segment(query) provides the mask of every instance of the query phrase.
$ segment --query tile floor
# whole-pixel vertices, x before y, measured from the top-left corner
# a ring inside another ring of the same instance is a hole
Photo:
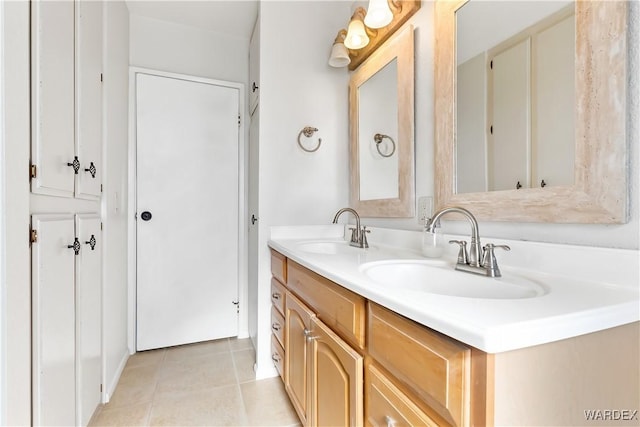
[[[224,339],[208,342],[142,352],[130,357],[110,402],[98,409],[89,426],[299,426],[299,420],[286,395],[283,384],[279,377],[258,381],[253,378],[254,353],[250,339]]]

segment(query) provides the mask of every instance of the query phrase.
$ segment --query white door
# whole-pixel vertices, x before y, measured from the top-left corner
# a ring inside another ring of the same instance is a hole
[[[73,246],[75,238],[74,225],[74,218],[72,214],[32,215],[33,228],[38,232],[37,242],[32,244],[32,271],[33,385],[32,395],[33,403],[33,425],[58,425],[65,426],[76,425],[75,337],[75,300],[74,277],[75,255]]]
[[[76,151],[82,167],[77,175],[76,197],[95,200],[100,199],[102,178],[102,77],[102,36],[103,6],[102,2],[82,0],[76,2],[76,22],[77,26],[76,59]]]
[[[74,74],[74,1],[63,2],[36,1],[31,3],[32,35],[32,161],[37,167],[37,177],[33,180],[31,189],[33,193],[72,197],[74,193]],[[79,172],[80,167],[79,163],[75,163]]]
[[[101,401],[102,360],[101,355],[102,332],[101,263],[102,253],[101,222],[99,214],[77,214],[76,219],[76,231],[81,247],[80,253],[76,258],[76,317],[77,333],[76,340],[77,400],[78,416],[76,425],[86,426]]]
[[[238,292],[238,224],[239,218],[238,197],[239,89],[219,82],[196,81],[139,73],[136,77],[137,196],[137,350],[143,350],[171,346],[238,335],[238,317],[236,305]]]

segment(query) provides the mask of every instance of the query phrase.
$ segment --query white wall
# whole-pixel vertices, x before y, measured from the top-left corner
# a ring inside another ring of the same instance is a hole
[[[249,40],[229,36],[218,33],[144,17],[131,15],[130,20],[130,65],[139,67],[228,81],[246,83],[248,79],[248,52]]]
[[[104,382],[107,401],[112,395],[129,353],[127,343],[127,314],[128,310],[127,265],[127,211],[128,183],[127,179],[128,163],[128,81],[129,55],[129,14],[125,3],[121,1],[107,1],[105,7],[104,84],[103,92],[104,138],[105,179],[103,185],[104,260],[103,277],[103,314]]]
[[[491,237],[510,239],[609,247],[635,249],[639,249],[640,217],[640,209],[638,201],[640,193],[640,140],[638,119],[640,112],[638,101],[640,89],[639,70],[640,59],[638,53],[640,25],[638,21],[639,7],[638,2],[628,2],[631,14],[629,31],[628,104],[628,139],[630,172],[630,218],[628,224],[614,225],[546,224],[526,223],[480,222],[480,232],[485,241]],[[409,20],[416,28],[416,139],[416,196],[434,196],[434,159],[433,155],[434,139],[433,83],[434,79],[433,64],[434,56],[433,13],[433,2],[423,1],[421,9]],[[363,224],[381,227],[420,230],[417,217],[408,219],[382,219],[364,218]],[[454,234],[469,234],[469,228],[465,222],[443,221],[443,232]]]
[[[29,425],[31,421],[31,315],[30,252],[26,231],[29,226],[29,183],[25,168],[29,161],[30,135],[29,48],[29,2],[2,2],[2,20],[0,27],[2,42],[0,49],[2,69],[1,91],[2,113],[0,127],[3,156],[0,160],[1,181],[4,185],[0,202],[2,211],[3,247],[2,253],[4,270],[0,280],[0,291],[2,295],[2,328],[2,365],[0,373],[0,394],[1,402],[0,425]]]
[[[267,244],[270,225],[329,224],[338,209],[348,205],[348,74],[346,69],[329,68],[328,59],[333,40],[337,32],[344,26],[350,15],[349,2],[306,2],[270,1],[261,3],[260,18],[260,79],[261,83],[259,136],[260,182],[259,205],[260,217],[258,283],[258,346],[257,351],[258,377],[273,374],[273,365],[270,358],[270,296],[270,259]],[[298,146],[296,140],[298,134],[305,125],[319,128],[313,139],[322,137],[322,145],[316,153],[303,152]]]

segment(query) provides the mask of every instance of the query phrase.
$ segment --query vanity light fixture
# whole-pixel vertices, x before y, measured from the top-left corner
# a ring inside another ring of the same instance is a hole
[[[344,45],[344,41],[347,34],[347,30],[341,29],[338,33],[333,44],[329,61],[330,66],[338,68],[347,66],[351,61],[348,50]]]
[[[369,0],[369,4],[366,15],[364,19],[364,23],[367,27],[376,29],[386,27],[393,19],[393,13],[390,8],[388,0]]]
[[[358,7],[353,14],[349,24],[347,33],[344,42],[344,44],[347,48],[355,50],[363,48],[370,42],[363,22],[366,12],[364,8]]]

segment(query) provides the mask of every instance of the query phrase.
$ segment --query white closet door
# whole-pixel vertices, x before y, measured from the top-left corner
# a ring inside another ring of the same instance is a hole
[[[490,137],[489,162],[489,190],[512,190],[516,188],[518,181],[522,187],[528,187],[530,178],[530,63],[530,38],[521,42],[494,56],[491,72],[493,81],[493,90],[492,121],[493,133]]]
[[[70,214],[58,215],[32,215],[32,225],[38,234],[38,241],[32,245],[32,270],[33,386],[33,425],[76,425],[75,339],[75,310],[74,271],[75,259],[74,249],[67,246],[74,244],[74,217]]]
[[[575,137],[574,115],[575,95],[574,71],[575,33],[575,17],[572,15],[537,34],[534,56],[535,80],[534,134],[535,138],[533,147],[535,158],[533,187],[540,186],[542,179],[548,185],[572,185],[574,181]]]
[[[136,85],[137,200],[137,350],[143,350],[209,340],[238,335],[238,316],[235,302],[238,295],[238,193],[239,89],[211,83],[137,73]]]
[[[99,199],[101,194],[102,170],[102,86],[101,78],[102,68],[102,24],[103,6],[102,2],[82,0],[76,2],[76,89],[76,151],[81,163],[81,169],[77,176],[76,197],[87,199]]]
[[[102,331],[101,265],[102,251],[101,224],[99,214],[77,214],[76,219],[76,231],[81,247],[80,253],[77,257],[76,270],[77,356],[77,400],[78,414],[77,425],[86,426],[101,401],[102,357],[101,335]]]
[[[37,177],[32,182],[32,193],[72,197],[74,192],[74,168],[67,163],[73,164],[75,154],[74,145],[74,1],[35,1],[31,3],[32,27],[32,161],[38,168]]]

